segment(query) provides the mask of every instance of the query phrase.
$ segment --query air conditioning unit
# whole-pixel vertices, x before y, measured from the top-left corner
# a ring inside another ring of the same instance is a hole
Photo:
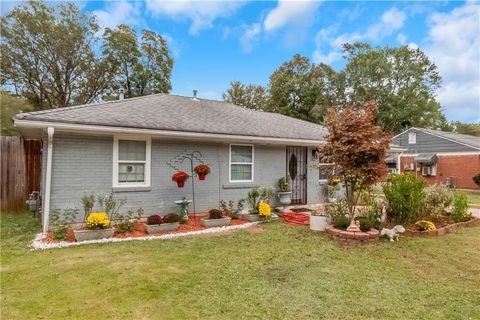
[[[410,171],[414,170],[414,164],[412,163],[408,164],[405,164],[404,166],[404,170],[406,171]]]
[[[422,176],[430,176],[431,174],[431,167],[429,166],[422,166]]]

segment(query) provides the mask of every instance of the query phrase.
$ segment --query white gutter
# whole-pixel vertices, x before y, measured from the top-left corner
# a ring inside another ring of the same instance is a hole
[[[45,190],[43,210],[43,234],[46,235],[48,231],[49,225],[50,198],[51,190],[52,161],[53,141],[54,128],[49,126],[47,130],[48,136],[47,159],[46,171],[45,184]]]
[[[167,130],[158,130],[120,127],[92,125],[72,124],[51,122],[14,119],[15,127],[24,128],[44,128],[49,127],[54,128],[58,131],[97,133],[101,133],[110,134],[114,133],[127,134],[141,134],[159,137],[188,139],[201,140],[226,141],[241,141],[263,143],[282,144],[296,146],[317,146],[325,142],[320,140],[295,139],[268,137],[249,136],[237,135],[190,132]]]

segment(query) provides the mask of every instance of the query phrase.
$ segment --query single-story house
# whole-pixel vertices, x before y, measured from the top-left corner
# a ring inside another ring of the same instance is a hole
[[[318,183],[319,169],[308,164],[315,159],[315,148],[323,143],[327,131],[323,126],[273,113],[254,111],[225,102],[167,94],[156,94],[140,97],[103,103],[75,106],[20,114],[14,117],[14,123],[24,137],[40,138],[43,143],[41,192],[43,204],[44,233],[48,227],[50,211],[54,209],[76,208],[83,214],[81,198],[86,193],[105,194],[114,192],[117,198],[125,198],[127,202],[126,209],[136,209],[142,207],[147,215],[156,213],[165,214],[176,211],[175,201],[184,197],[192,199],[192,181],[188,180],[184,188],[179,188],[171,179],[172,174],[181,170],[190,173],[191,168],[190,157],[193,164],[205,163],[211,167],[211,172],[203,182],[194,177],[194,183],[197,213],[218,207],[219,200],[238,200],[245,197],[248,191],[256,187],[276,186],[279,178],[289,175],[293,202],[298,204],[317,203],[321,201],[322,193]]]
[[[424,177],[429,185],[436,184],[445,184],[451,187],[474,189],[479,189],[471,178],[480,172],[480,137],[441,131],[413,127],[393,137],[393,143],[405,149],[397,158],[393,157],[386,159],[390,167],[396,167],[398,172],[413,172]]]

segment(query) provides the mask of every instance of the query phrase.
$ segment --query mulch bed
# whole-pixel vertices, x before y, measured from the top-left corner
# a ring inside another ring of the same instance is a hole
[[[435,230],[421,231],[417,230],[415,225],[410,225],[406,227],[405,235],[414,236],[420,236],[420,237],[424,236],[428,237],[433,236],[440,236],[449,233],[454,232],[458,229],[471,226],[480,225],[480,218],[474,218],[468,221],[456,223],[452,220],[448,220],[449,216],[437,223],[435,219],[429,220],[435,224],[436,228]]]
[[[196,217],[190,216],[186,224],[180,224],[180,227],[176,230],[172,231],[168,231],[150,234],[147,233],[143,222],[138,222],[132,232],[120,233],[115,231],[113,238],[123,238],[138,237],[142,237],[150,235],[158,235],[180,233],[203,230],[208,229],[201,225],[200,220],[206,217],[204,215],[197,215]],[[239,219],[232,219],[229,226],[241,225],[242,224],[248,223],[250,222],[241,218]],[[47,237],[42,241],[48,243],[57,243],[62,242],[59,240],[54,240],[53,237],[52,232],[49,232]],[[69,228],[66,241],[71,242],[75,242],[75,237],[72,229]]]

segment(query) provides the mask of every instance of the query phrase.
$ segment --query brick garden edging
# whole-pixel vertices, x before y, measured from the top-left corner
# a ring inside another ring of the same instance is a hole
[[[433,230],[423,231],[411,230],[407,229],[404,234],[410,236],[428,237],[435,236],[440,236],[445,234],[448,233],[454,232],[458,229],[469,227],[476,225],[480,225],[480,218],[475,218],[468,221],[453,224],[440,228]]]
[[[348,242],[375,242],[379,240],[380,232],[375,229],[370,229],[370,231],[364,232],[355,232],[338,229],[334,228],[332,225],[328,225],[325,230],[328,236],[333,239],[337,239],[342,240]]]

